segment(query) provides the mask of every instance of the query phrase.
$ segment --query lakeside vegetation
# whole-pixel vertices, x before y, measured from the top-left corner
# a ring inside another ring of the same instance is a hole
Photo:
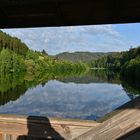
[[[128,51],[121,52],[117,52],[99,53],[82,52],[68,53],[63,53],[56,55],[56,59],[57,58],[61,60],[68,60],[72,62],[75,60],[77,62],[85,62],[88,66],[89,68],[94,69],[106,69],[110,71],[110,70],[116,72],[120,72],[122,77],[128,77],[136,79],[140,78],[140,47],[136,47],[138,48],[130,48],[130,50]]]
[[[96,81],[97,82],[99,81],[113,83],[122,84],[125,90],[133,93],[134,91],[137,95],[139,92],[139,82],[135,82],[140,78],[140,47],[136,48],[132,48],[128,51],[124,52],[100,53],[90,53],[86,52],[80,53],[81,52],[75,53],[65,53],[54,56],[50,56],[43,50],[42,52],[30,50],[28,46],[19,39],[15,37],[12,37],[9,35],[0,31],[0,100],[1,104],[4,104],[11,99],[12,100],[16,100],[20,95],[24,94],[27,89],[35,87],[39,84],[43,85],[50,80],[55,80],[53,79],[59,80],[65,82],[72,82],[73,80],[78,83],[87,83]],[[132,83],[137,83],[137,86],[132,86],[131,87]],[[130,77],[129,83],[127,82],[126,77],[129,79]],[[90,70],[90,68],[95,68],[94,70]],[[105,68],[99,70],[97,68]]]
[[[11,93],[11,97],[13,92],[18,95],[18,89],[21,89],[16,87],[20,87],[24,89],[23,91],[27,91],[25,89],[31,88],[36,86],[41,83],[46,83],[48,80],[53,79],[70,76],[75,75],[79,75],[82,73],[86,73],[88,70],[88,65],[85,63],[80,62],[76,62],[76,63],[63,60],[64,61],[54,58],[50,57],[44,50],[42,52],[36,51],[34,51],[28,48],[28,46],[19,39],[15,37],[11,37],[11,36],[1,31],[0,32],[0,87],[1,99],[4,99],[2,98],[5,92],[6,93]],[[14,98],[12,97],[12,99],[16,99]]]
[[[24,43],[19,39],[15,37],[11,37],[11,36],[1,31],[0,32],[0,75],[5,75],[12,74],[17,77],[23,73],[25,73],[31,76],[33,76],[37,77],[43,75],[45,74],[43,73],[50,73],[56,75],[56,76],[61,74],[59,73],[62,72],[66,74],[74,73],[78,73],[82,71],[86,71],[87,67],[88,66],[84,63],[80,62],[76,63],[67,61],[64,61],[49,57],[47,53],[46,53],[44,49],[42,52],[30,50],[25,43]]]
[[[0,32],[0,75],[11,74],[11,72],[14,76],[18,77],[22,73],[26,73],[26,75],[30,75],[30,77],[34,76],[35,77],[40,77],[46,73],[48,73],[55,76],[56,77],[61,75],[62,73],[66,75],[75,74],[83,72],[89,70],[89,68],[104,68],[110,70],[116,71],[121,73],[122,76],[126,77],[140,78],[140,47],[136,48],[132,48],[128,51],[122,52],[98,53],[83,52],[67,53],[67,52],[59,54],[55,56],[50,56],[43,50],[42,52],[30,50],[26,44],[24,43],[19,39],[15,37],[11,37],[11,36],[1,31]]]
[[[122,52],[118,52],[102,57],[101,58],[96,60],[90,63],[92,64],[89,64],[93,67],[101,67],[105,68],[109,70],[117,71],[121,73],[122,77],[127,77],[128,79],[128,77],[136,79],[140,78],[140,47],[136,47],[138,48],[132,48],[128,51]]]

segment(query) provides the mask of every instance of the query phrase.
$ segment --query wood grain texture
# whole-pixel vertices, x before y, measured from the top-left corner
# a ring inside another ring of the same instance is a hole
[[[73,139],[84,133],[88,131],[92,128],[98,125],[99,123],[92,121],[75,120],[69,119],[48,118],[42,117],[29,117],[23,116],[5,115],[0,115],[0,133],[3,134],[13,134],[11,135],[16,137],[21,136],[29,136],[41,138],[53,138],[69,140]]]

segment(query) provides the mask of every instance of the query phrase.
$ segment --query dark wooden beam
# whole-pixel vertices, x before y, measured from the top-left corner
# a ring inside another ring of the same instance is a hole
[[[0,28],[28,27],[53,26],[62,26],[83,25],[104,24],[121,23],[140,22],[140,1],[138,0],[0,0]]]

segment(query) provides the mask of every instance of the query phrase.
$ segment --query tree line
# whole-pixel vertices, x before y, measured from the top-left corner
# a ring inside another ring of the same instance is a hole
[[[73,75],[79,74],[86,71],[87,69],[87,64],[80,62],[75,63],[63,60],[58,60],[60,59],[50,57],[44,50],[42,52],[36,51],[34,51],[28,48],[28,46],[19,39],[15,37],[13,37],[1,31],[0,32],[0,93],[3,93],[13,91],[19,83],[24,83],[22,82],[26,81],[27,87],[31,87],[37,85],[41,82],[43,82],[49,79],[54,79],[58,77],[64,76]]]
[[[11,37],[10,35],[5,33],[1,31],[0,32],[0,52],[3,48],[8,49],[14,52],[23,56],[25,56],[27,52],[29,49],[25,43],[24,43],[19,39],[15,37]]]
[[[110,54],[111,55],[104,56],[94,61],[90,62],[90,67],[102,67],[110,70],[119,71],[122,75],[123,76],[127,76],[135,78],[140,78],[140,47],[136,47],[138,48],[132,48],[128,51],[122,52],[118,52]]]
[[[28,73],[32,74],[36,74],[42,72],[56,72],[63,71],[67,72],[74,71],[72,72],[79,70],[86,69],[86,64],[82,63],[83,62],[76,63],[63,60],[59,60],[55,58],[49,57],[45,51],[43,50],[42,52],[30,50],[25,43],[24,43],[19,39],[15,37],[11,37],[11,36],[1,31],[0,32],[0,70],[1,74],[6,73],[13,73],[18,74],[18,73],[26,71]]]

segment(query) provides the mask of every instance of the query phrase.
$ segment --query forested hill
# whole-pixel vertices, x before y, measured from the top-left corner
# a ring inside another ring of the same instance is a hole
[[[3,93],[8,93],[12,91],[15,92],[15,90],[14,90],[17,86],[20,88],[25,88],[20,86],[20,85],[24,85],[24,81],[26,83],[25,87],[35,86],[41,83],[45,82],[50,79],[54,79],[59,78],[64,76],[66,77],[71,75],[75,75],[79,74],[79,75],[88,71],[88,65],[84,63],[81,62],[77,63],[66,61],[58,60],[54,58],[48,56],[44,49],[42,52],[32,50],[28,48],[28,46],[19,39],[15,37],[13,37],[1,31],[0,32],[0,97],[4,95]]]
[[[4,75],[9,75],[7,74],[13,75],[13,77],[19,76],[22,74],[20,73],[25,73],[31,76],[32,75],[38,77],[36,76],[44,75],[44,73],[50,74],[50,72],[54,76],[61,74],[62,72],[66,74],[81,72],[86,70],[87,68],[87,64],[81,63],[71,63],[73,62],[59,60],[49,57],[45,51],[44,49],[42,52],[32,50],[28,48],[28,46],[19,39],[15,37],[10,36],[10,35],[0,31],[0,78]],[[0,82],[1,84],[1,80]]]
[[[107,56],[101,58],[92,62],[91,63],[91,67],[103,67],[107,69],[118,70],[124,75],[124,77],[138,78],[140,78],[140,47],[136,47],[138,48],[132,48],[128,51],[123,52],[119,52],[115,54],[111,54]]]
[[[8,49],[20,55],[26,55],[26,54],[29,49],[25,43],[24,43],[19,39],[15,37],[11,37],[11,36],[1,31],[0,32],[0,51],[3,49]]]
[[[91,61],[96,60],[104,56],[106,56],[112,53],[108,53],[96,52],[72,52],[74,53],[65,52],[63,53],[61,53],[55,56],[57,59],[70,61],[73,62],[79,62],[77,61],[87,62]]]

